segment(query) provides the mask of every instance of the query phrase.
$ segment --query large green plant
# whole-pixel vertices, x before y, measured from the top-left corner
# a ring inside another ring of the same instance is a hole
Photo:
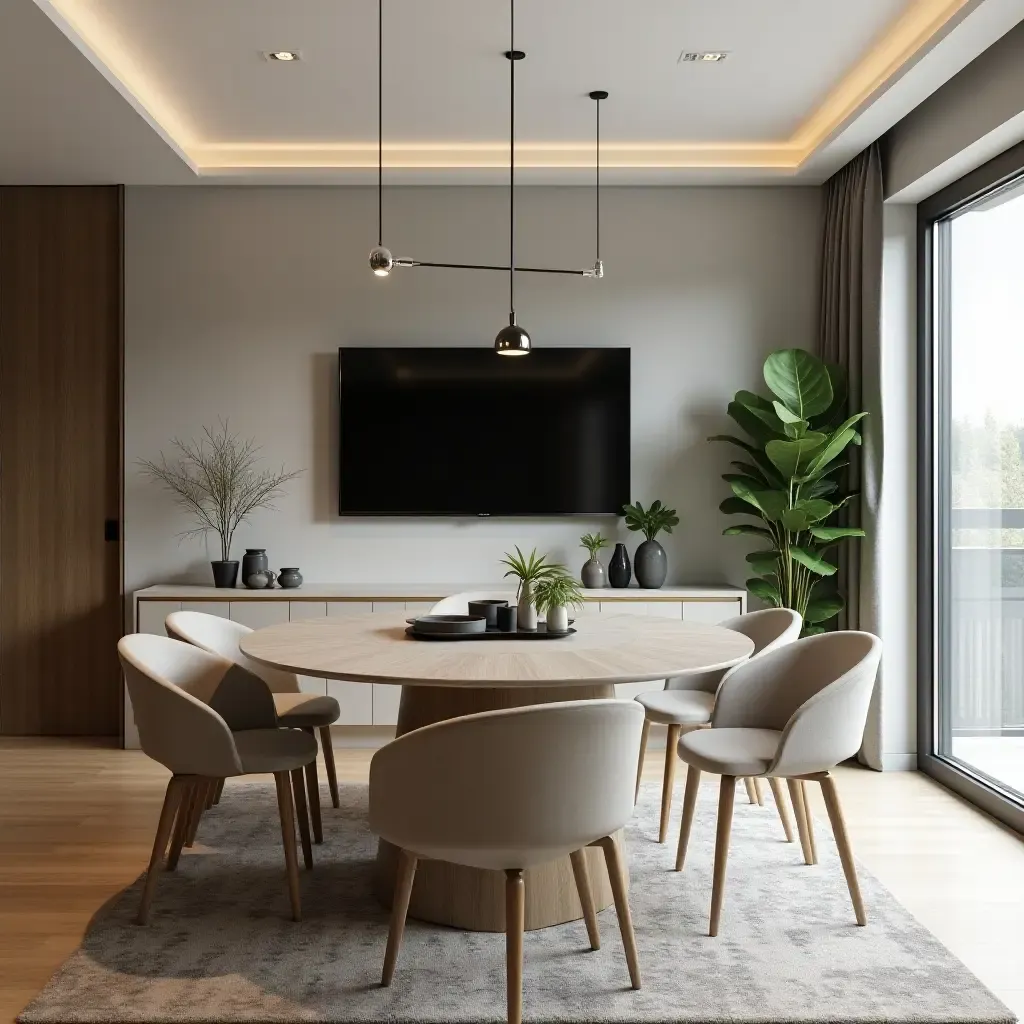
[[[790,349],[771,353],[764,365],[764,379],[774,398],[766,398],[748,391],[738,391],[727,412],[750,439],[718,434],[708,440],[728,442],[742,450],[746,457],[731,464],[737,470],[723,475],[734,493],[719,506],[724,513],[754,517],[758,522],[727,527],[725,535],[752,535],[764,541],[761,549],[746,556],[756,576],[746,582],[749,591],[772,606],[792,608],[804,616],[804,635],[823,632],[825,623],[839,613],[845,605],[831,581],[837,570],[829,550],[845,539],[865,536],[863,529],[827,524],[855,495],[841,492],[840,475],[849,462],[840,458],[850,445],[860,445],[861,437],[855,426],[867,413],[859,412],[844,419],[848,390],[842,368],[824,363],[804,350]]]

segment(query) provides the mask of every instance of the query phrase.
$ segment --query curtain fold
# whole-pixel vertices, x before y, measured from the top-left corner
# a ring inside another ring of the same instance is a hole
[[[880,506],[883,464],[883,442],[881,370],[881,296],[883,236],[883,177],[878,143],[873,144],[825,183],[819,342],[821,359],[841,365],[849,374],[849,410],[870,413],[862,423],[864,444],[850,471],[850,487],[861,495],[850,520],[866,529],[868,537],[839,547],[839,586],[847,605],[840,618],[840,627],[880,633],[879,554],[881,549]],[[882,770],[882,715],[884,678],[881,668],[873,696],[860,760],[874,769]]]

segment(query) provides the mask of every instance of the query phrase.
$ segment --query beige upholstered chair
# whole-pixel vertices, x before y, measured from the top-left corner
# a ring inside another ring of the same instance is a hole
[[[599,935],[583,848],[593,844],[603,849],[616,907],[632,987],[640,988],[640,975],[625,886],[623,854],[612,837],[633,814],[632,771],[638,753],[643,714],[635,702],[604,699],[547,704],[469,715],[409,732],[379,750],[372,759],[370,773],[370,829],[401,850],[382,983],[389,986],[395,969],[418,858],[432,858],[467,866],[506,872],[506,943],[508,1020],[519,1024],[522,1012],[522,959],[525,897],[523,868],[570,856],[591,945],[598,949]]]
[[[449,596],[436,603],[431,609],[431,614],[440,615],[463,615],[468,614],[468,605],[470,601],[500,600],[507,600],[512,605],[516,604],[516,590],[507,588],[502,590],[457,593]]]
[[[710,723],[718,687],[727,670],[717,670],[667,679],[663,690],[642,693],[635,698],[645,708],[645,721],[636,781],[636,792],[638,796],[649,729],[652,722],[667,725],[667,735],[659,836],[660,844],[666,841],[674,787],[677,742],[682,732],[705,727]],[[802,628],[802,620],[800,614],[788,609],[767,609],[728,619],[720,623],[722,627],[744,634],[754,642],[753,658],[797,640]],[[788,842],[793,838],[786,810],[781,798],[781,790],[772,787]],[[763,797],[756,780],[744,779],[750,803],[763,804]]]
[[[804,790],[807,780],[820,783],[859,926],[867,923],[853,858],[831,769],[856,753],[860,747],[881,654],[881,640],[865,632],[836,632],[809,637],[733,668],[722,680],[710,729],[686,733],[678,740],[678,756],[689,765],[676,869],[683,867],[702,771],[721,775],[710,928],[710,935],[717,935],[723,898],[736,777],[786,779],[793,802],[806,863],[817,863],[811,818]]]
[[[296,804],[306,867],[312,867],[312,850],[308,831],[302,769],[317,756],[316,740],[300,731],[278,727],[272,699],[262,680],[226,659],[172,639],[146,634],[131,634],[120,639],[118,647],[143,751],[174,773],[167,786],[137,919],[141,925],[147,920],[159,869],[167,851],[167,870],[175,869],[183,846],[214,786],[224,778],[252,774],[273,774],[276,784],[293,920],[299,920],[301,914],[295,839]]]
[[[340,706],[334,697],[302,693],[297,675],[261,665],[246,657],[240,650],[240,641],[252,631],[248,626],[217,616],[193,611],[178,611],[167,615],[165,628],[169,636],[229,659],[259,676],[271,690],[280,726],[302,729],[311,734],[319,730],[333,806],[339,808],[340,802],[330,727],[340,716]],[[307,768],[307,793],[313,825],[314,841],[320,844],[323,840],[319,789],[315,760]]]

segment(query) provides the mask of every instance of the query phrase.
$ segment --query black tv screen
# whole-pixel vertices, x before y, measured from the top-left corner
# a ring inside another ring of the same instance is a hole
[[[340,441],[339,508],[342,515],[454,515],[539,516],[618,514],[630,495],[630,350],[625,348],[540,348],[523,357],[501,357],[489,348],[353,348],[339,349]]]

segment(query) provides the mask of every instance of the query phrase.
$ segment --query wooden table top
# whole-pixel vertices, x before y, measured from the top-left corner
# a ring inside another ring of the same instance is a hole
[[[719,627],[664,618],[623,615],[582,616],[574,622],[577,633],[565,639],[548,641],[427,642],[408,638],[406,616],[396,612],[285,623],[258,630],[242,639],[241,651],[257,662],[302,675],[367,682],[453,686],[504,687],[559,685],[594,685],[658,680],[689,673],[730,667],[750,657],[754,643],[745,635]]]

